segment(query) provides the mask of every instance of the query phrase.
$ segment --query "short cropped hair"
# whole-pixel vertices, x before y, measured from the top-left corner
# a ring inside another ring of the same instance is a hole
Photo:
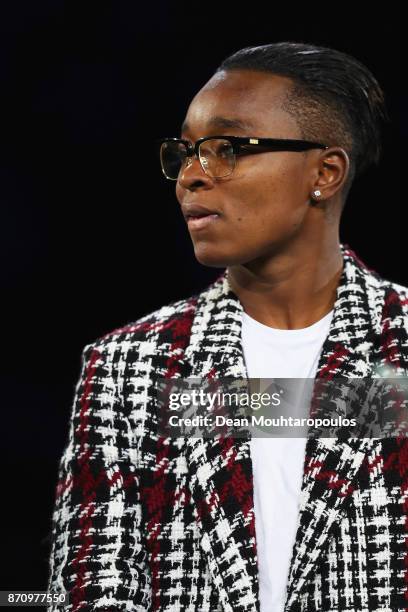
[[[343,187],[342,196],[343,207],[354,178],[359,176],[372,164],[378,165],[381,155],[381,123],[390,121],[385,104],[385,95],[376,79],[366,66],[352,56],[335,49],[299,42],[285,41],[259,46],[243,48],[224,59],[215,71],[250,70],[270,73],[290,78],[294,85],[288,89],[282,108],[296,119],[303,139],[312,140],[331,146],[339,146],[345,149],[350,159],[349,174]]]

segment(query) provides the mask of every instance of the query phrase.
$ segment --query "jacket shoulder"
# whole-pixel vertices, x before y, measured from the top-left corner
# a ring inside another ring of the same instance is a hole
[[[367,307],[371,313],[373,326],[380,338],[382,347],[390,341],[385,339],[393,332],[395,336],[395,329],[399,328],[397,334],[403,342],[405,346],[404,350],[408,350],[408,338],[406,334],[408,330],[408,287],[383,276],[377,272],[370,270],[364,270],[366,280],[365,289],[368,298]],[[394,328],[394,332],[390,331]]]
[[[408,287],[395,282],[390,281],[386,281],[389,288],[397,293],[402,299],[403,300],[405,300],[405,306],[408,307],[408,301],[407,303],[408,293]]]
[[[381,288],[384,292],[385,296],[393,295],[395,300],[399,302],[399,304],[403,311],[408,311],[408,286],[406,286],[376,274],[377,282]]]
[[[187,297],[172,301],[146,314],[141,317],[122,326],[113,329],[105,334],[99,336],[84,347],[83,351],[87,353],[95,349],[99,352],[104,352],[107,348],[111,351],[123,345],[136,345],[140,342],[157,340],[159,335],[162,335],[164,342],[166,337],[166,330],[171,328],[177,322],[182,322],[192,318],[198,300],[205,290]]]

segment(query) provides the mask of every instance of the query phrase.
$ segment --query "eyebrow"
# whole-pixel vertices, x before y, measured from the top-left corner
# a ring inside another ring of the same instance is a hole
[[[230,118],[219,116],[215,116],[210,119],[208,123],[208,128],[227,128],[238,129],[244,131],[251,130],[255,127],[250,121],[236,118]],[[181,133],[189,131],[189,127],[188,122],[184,121],[181,127]]]

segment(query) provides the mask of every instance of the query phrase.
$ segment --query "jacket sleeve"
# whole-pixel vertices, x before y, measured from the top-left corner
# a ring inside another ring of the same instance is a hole
[[[60,460],[51,529],[51,552],[49,568],[48,591],[55,593],[68,593],[70,602],[65,609],[54,603],[48,606],[48,612],[64,609],[68,612],[104,610],[148,611],[151,605],[150,580],[142,534],[142,518],[135,453],[131,451],[133,434],[118,391],[118,361],[107,348],[92,342],[83,349],[80,376],[76,386],[69,427],[68,441]]]

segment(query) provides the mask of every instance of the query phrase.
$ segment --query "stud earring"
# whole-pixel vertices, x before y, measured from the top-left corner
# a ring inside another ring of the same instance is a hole
[[[321,196],[321,191],[319,190],[315,190],[313,193],[314,196],[317,197]]]

